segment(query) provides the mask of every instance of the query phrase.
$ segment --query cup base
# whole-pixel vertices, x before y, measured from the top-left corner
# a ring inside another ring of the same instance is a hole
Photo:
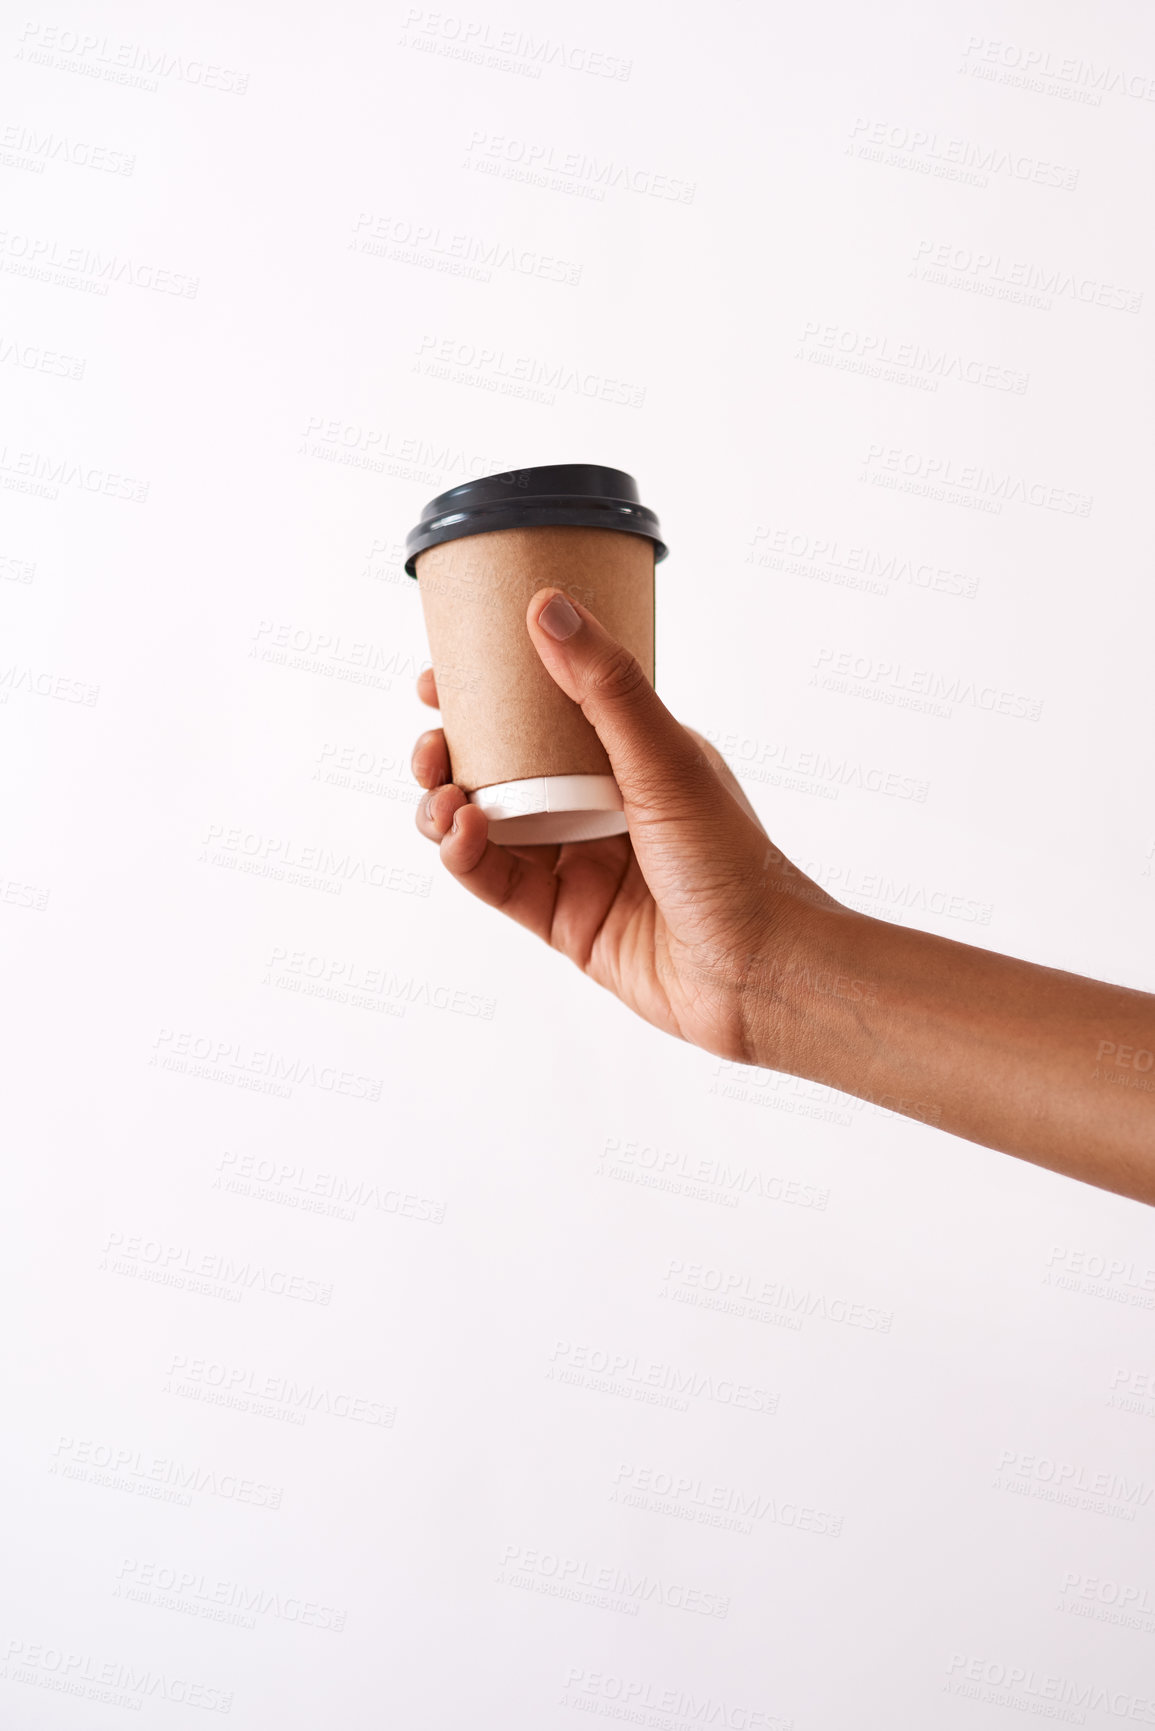
[[[523,779],[476,789],[467,797],[487,812],[491,826],[491,839],[497,844],[518,845],[551,844],[599,839],[626,832],[628,827],[619,790],[612,775],[564,775]]]

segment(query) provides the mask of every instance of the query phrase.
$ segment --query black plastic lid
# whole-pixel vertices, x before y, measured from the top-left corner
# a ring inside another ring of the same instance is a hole
[[[416,577],[415,558],[430,547],[459,538],[509,528],[560,525],[617,529],[645,536],[654,543],[656,562],[667,556],[656,514],[640,503],[636,481],[623,471],[591,464],[564,464],[541,466],[473,480],[438,495],[425,507],[420,523],[406,536],[405,572]]]

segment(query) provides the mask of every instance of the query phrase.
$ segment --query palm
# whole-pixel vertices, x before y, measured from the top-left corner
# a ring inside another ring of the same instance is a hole
[[[681,1032],[676,981],[658,959],[669,952],[669,927],[642,873],[628,834],[597,841],[509,850],[553,875],[559,884],[547,941],[573,961],[598,984],[615,993],[627,1006],[664,1031]]]
[[[733,986],[740,928],[736,931],[732,890],[719,880],[711,890],[711,863],[708,842],[698,858],[656,826],[642,828],[638,837],[645,869],[630,834],[586,842],[513,847],[489,843],[464,881],[473,893],[535,932],[652,1025],[715,1052],[731,1056],[734,1046]],[[437,791],[437,823],[418,818],[424,834],[443,837],[451,815],[458,817],[457,846],[477,852],[489,820],[456,788],[446,789],[450,761],[441,729],[422,735],[413,756],[414,771],[422,785]],[[688,728],[722,783],[763,838],[766,834],[733,774],[713,746]],[[432,707],[437,704],[433,675],[427,670],[418,681],[419,696]]]

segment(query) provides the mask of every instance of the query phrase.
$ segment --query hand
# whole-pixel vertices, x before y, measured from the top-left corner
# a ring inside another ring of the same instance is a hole
[[[414,774],[430,792],[417,811],[420,830],[439,843],[444,866],[472,892],[538,934],[650,1023],[726,1059],[780,1070],[857,1095],[881,1107],[1141,1201],[1155,1203],[1155,1077],[1145,1073],[1155,1047],[1155,996],[1089,980],[877,919],[842,906],[796,869],[774,846],[719,752],[668,713],[638,664],[585,609],[554,588],[542,588],[528,604],[526,626],[547,671],[595,726],[623,795],[629,834],[581,843],[506,848],[491,841],[487,816],[450,782],[445,735],[438,729],[422,735],[413,755]],[[436,706],[435,681],[428,671],[417,681],[421,698]]]
[[[590,612],[555,588],[542,588],[528,604],[526,627],[547,670],[599,734],[622,793],[629,834],[575,843],[506,847],[492,841],[487,815],[452,784],[445,735],[439,728],[420,735],[411,762],[416,780],[430,791],[418,807],[417,828],[439,844],[443,865],[474,895],[529,928],[652,1025],[726,1059],[766,1064],[784,1043],[776,981],[790,971],[808,906],[839,906],[793,867],[774,846],[720,752],[667,711],[636,659],[610,637]],[[417,680],[421,701],[438,706],[434,672],[426,669]]]

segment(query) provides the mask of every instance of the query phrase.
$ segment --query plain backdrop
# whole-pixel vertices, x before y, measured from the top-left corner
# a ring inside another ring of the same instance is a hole
[[[523,5],[452,11],[362,4],[46,4],[3,25],[0,639],[0,929],[4,958],[4,1593],[0,1722],[27,1731],[197,1725],[558,1731],[603,1717],[660,1731],[1012,1726],[1031,1714],[1094,1727],[1155,1721],[1155,1239],[1150,1211],[788,1076],[733,1067],[655,1033],[541,944],[469,899],[414,829],[415,676],[428,659],[416,585],[401,572],[401,541],[432,494],[505,466],[591,460],[634,473],[672,549],[657,575],[657,686],[672,710],[725,749],[778,846],[844,900],[880,916],[1100,978],[1155,987],[1155,815],[1151,812],[1151,318],[1155,31],[1145,5]],[[1141,1053],[1100,1080],[1142,1086]]]

